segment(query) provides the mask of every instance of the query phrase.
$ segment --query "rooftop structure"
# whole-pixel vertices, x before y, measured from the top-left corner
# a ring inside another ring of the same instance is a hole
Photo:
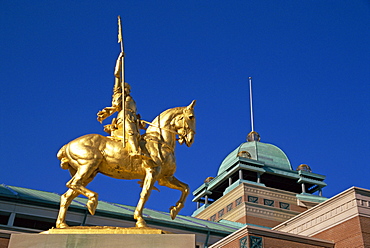
[[[193,216],[214,221],[224,219],[240,222],[244,224],[252,224],[261,225],[271,227],[300,213],[317,204],[326,200],[322,195],[322,190],[327,184],[324,182],[325,176],[318,174],[312,172],[310,167],[306,165],[300,165],[294,171],[287,156],[281,149],[274,145],[266,143],[260,142],[260,135],[256,132],[252,131],[247,138],[247,142],[241,144],[229,154],[228,154],[219,167],[216,177],[210,177],[199,187],[193,193],[194,196],[193,201],[197,203],[197,209],[193,214]],[[282,218],[278,218],[269,224],[259,218],[265,219],[270,217],[261,216],[257,219],[248,221],[247,215],[256,215],[252,213],[248,213],[248,209],[253,207],[268,212],[272,215],[285,216]],[[237,214],[233,213],[235,208],[240,208],[240,204],[245,210]]]

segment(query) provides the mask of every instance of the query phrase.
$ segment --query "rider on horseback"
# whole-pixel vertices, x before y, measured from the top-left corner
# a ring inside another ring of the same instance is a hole
[[[140,117],[137,113],[136,103],[130,94],[131,88],[129,84],[125,82],[124,85],[124,92],[122,92],[121,74],[122,66],[122,61],[123,53],[120,53],[116,63],[115,72],[115,82],[113,90],[112,103],[112,107],[107,107],[97,113],[98,117],[97,119],[100,123],[105,119],[113,114],[113,113],[118,112],[117,118],[113,118],[112,123],[104,127],[104,131],[110,134],[112,138],[118,139],[122,139],[124,130],[127,135],[126,138],[131,150],[129,155],[135,157],[141,156],[145,156],[140,150],[139,142],[140,136],[139,128],[145,129],[145,124],[141,123]],[[124,95],[125,107],[125,111],[122,111],[122,95]],[[125,126],[123,128],[124,122]]]

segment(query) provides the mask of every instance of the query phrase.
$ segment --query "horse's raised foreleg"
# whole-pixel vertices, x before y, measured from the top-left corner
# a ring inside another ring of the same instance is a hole
[[[176,189],[181,191],[181,195],[179,200],[176,204],[176,205],[171,207],[170,210],[170,214],[172,219],[176,219],[175,218],[179,212],[184,206],[185,201],[189,193],[189,187],[187,184],[180,181],[176,178],[173,176],[169,176],[171,177],[162,178],[158,181],[159,185],[168,187],[172,189]]]
[[[97,193],[86,188],[85,186],[89,182],[96,176],[97,172],[96,168],[89,166],[85,165],[78,168],[76,173],[69,182],[67,182],[66,186],[71,189],[87,197],[88,198],[88,202],[86,203],[86,207],[87,207],[91,215],[94,215],[98,202],[98,195]]]
[[[160,167],[156,167],[152,168],[146,168],[146,173],[142,188],[142,189],[139,200],[134,213],[134,219],[137,220],[136,225],[136,227],[146,227],[147,225],[144,219],[143,218],[142,214],[144,206],[150,195],[156,181],[157,176],[160,170]]]

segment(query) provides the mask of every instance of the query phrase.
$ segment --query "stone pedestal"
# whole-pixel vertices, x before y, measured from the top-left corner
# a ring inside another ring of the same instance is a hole
[[[93,248],[110,247],[114,248],[118,247],[137,248],[195,248],[195,234],[162,234],[136,234],[126,234],[128,233],[132,233],[133,230],[127,231],[115,229],[113,230],[115,234],[107,234],[107,231],[93,229],[94,233],[88,233],[85,229],[84,233],[75,234],[76,230],[69,232],[65,229],[53,229],[41,234],[12,234],[10,239],[9,248],[60,248]],[[145,233],[149,233],[147,229]]]

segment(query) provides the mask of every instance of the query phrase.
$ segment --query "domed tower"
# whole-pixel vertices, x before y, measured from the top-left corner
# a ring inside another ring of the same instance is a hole
[[[274,145],[260,142],[260,135],[254,131],[253,122],[252,101],[251,102],[251,118],[252,130],[247,137],[247,142],[241,144],[223,160],[215,177],[208,177],[200,187],[193,192],[193,202],[197,202],[197,210],[193,212],[194,217],[215,221],[231,221],[268,227],[273,227],[326,200],[322,195],[322,188],[326,186],[325,176],[313,173],[308,165],[301,165],[294,171],[287,156],[281,149]],[[251,91],[251,77],[250,82],[250,93]],[[252,100],[252,93],[249,98]]]
[[[197,209],[193,214],[194,217],[215,221],[222,221],[227,220],[247,224],[251,224],[269,227],[273,227],[287,220],[327,199],[321,196],[322,188],[326,186],[324,180],[325,176],[314,173],[312,173],[310,167],[303,165],[298,166],[297,171],[293,169],[287,156],[281,149],[274,145],[260,142],[260,135],[253,131],[247,135],[247,142],[241,144],[226,157],[221,164],[216,177],[210,177],[197,189],[193,193],[194,197],[192,201],[197,202]]]

